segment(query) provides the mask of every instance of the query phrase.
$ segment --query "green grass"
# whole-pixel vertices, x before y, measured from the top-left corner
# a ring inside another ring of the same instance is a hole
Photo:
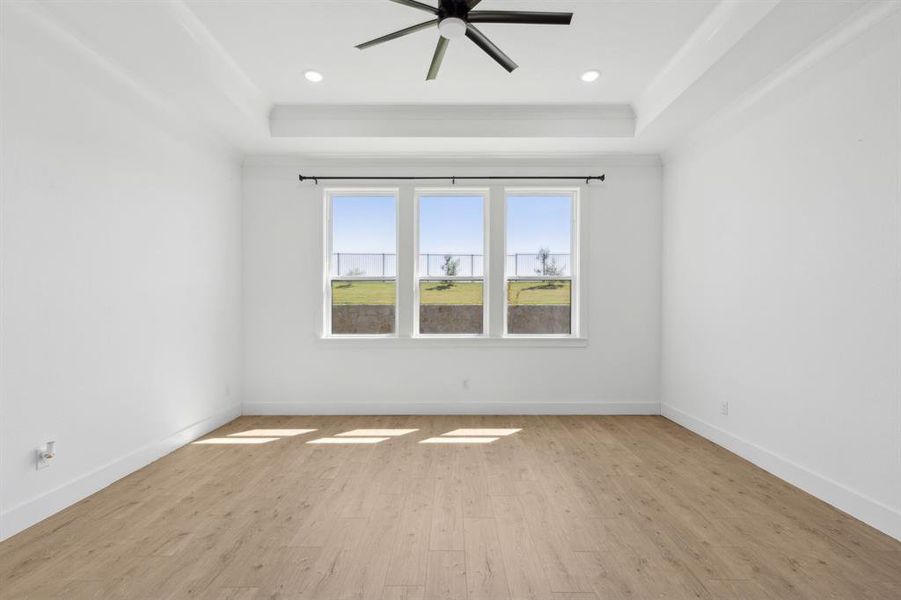
[[[332,297],[334,305],[394,305],[396,296],[396,285],[394,281],[333,281],[332,286]],[[569,305],[571,301],[571,283],[567,281],[516,281],[508,283],[508,305]],[[420,303],[425,304],[466,305],[480,305],[483,301],[483,283],[456,281],[450,285],[440,281],[420,282]]]
[[[394,281],[332,281],[332,301],[334,305],[394,305],[396,300],[396,285]]]
[[[508,305],[571,305],[571,281],[514,281],[508,283]]]
[[[436,305],[483,305],[483,282],[467,282],[457,281],[448,283],[440,281],[420,282],[420,303]]]

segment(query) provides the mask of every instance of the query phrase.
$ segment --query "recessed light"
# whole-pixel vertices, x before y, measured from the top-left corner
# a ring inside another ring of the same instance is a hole
[[[596,81],[600,76],[600,72],[596,70],[591,70],[584,72],[581,76],[582,81],[590,83]]]
[[[314,70],[308,70],[303,74],[308,81],[316,83],[320,82],[324,79],[323,74],[319,72]]]

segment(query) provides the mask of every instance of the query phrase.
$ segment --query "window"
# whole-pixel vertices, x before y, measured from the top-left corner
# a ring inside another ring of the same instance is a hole
[[[326,330],[332,335],[392,335],[396,333],[397,279],[397,227],[396,192],[336,192],[332,191],[326,194],[327,212],[327,252],[328,272],[326,286]]]
[[[482,335],[486,329],[485,309],[485,235],[486,193],[477,191],[424,191],[417,194],[418,218],[418,235],[416,297],[416,332],[420,335]]]
[[[401,338],[399,343],[419,347],[447,344],[448,338],[463,346],[496,345],[584,346],[587,320],[580,294],[586,291],[580,280],[579,188],[527,188],[483,187],[418,188],[413,183],[395,188],[358,189],[331,188],[324,190],[322,238],[322,337],[347,339],[351,345],[385,342],[351,341],[360,338]]]
[[[525,190],[521,191],[508,191],[506,199],[505,274],[506,302],[506,335],[571,335],[574,330],[573,316],[575,249],[574,238],[575,192],[541,192]]]

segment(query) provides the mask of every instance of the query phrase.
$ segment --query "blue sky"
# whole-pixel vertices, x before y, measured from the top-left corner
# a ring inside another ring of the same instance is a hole
[[[506,242],[507,254],[522,254],[537,253],[541,247],[548,248],[552,254],[569,254],[571,242],[571,198],[567,196],[546,196],[513,196],[508,198],[507,207],[507,237]]]
[[[421,196],[420,201],[419,245],[421,254],[484,254],[484,233],[483,198],[479,196]]]
[[[332,251],[339,253],[396,253],[396,222],[395,201],[394,197],[374,196],[335,196],[332,200],[332,224],[333,230]]]
[[[479,196],[421,196],[420,201],[420,253],[483,254],[483,199]],[[337,196],[332,199],[333,252],[348,253],[395,253],[396,217],[395,201],[392,197],[369,196]],[[570,250],[571,201],[569,196],[513,196],[508,199],[507,212],[507,253],[535,253],[542,247],[549,248],[552,253],[568,254]]]

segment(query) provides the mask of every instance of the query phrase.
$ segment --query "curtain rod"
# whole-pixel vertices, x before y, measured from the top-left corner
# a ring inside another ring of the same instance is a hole
[[[439,176],[425,176],[421,177],[407,176],[392,177],[384,176],[305,176],[301,174],[298,179],[302,182],[312,180],[317,186],[320,180],[434,180],[450,180],[453,186],[457,180],[584,180],[587,185],[592,181],[605,181],[605,174],[594,176]]]

